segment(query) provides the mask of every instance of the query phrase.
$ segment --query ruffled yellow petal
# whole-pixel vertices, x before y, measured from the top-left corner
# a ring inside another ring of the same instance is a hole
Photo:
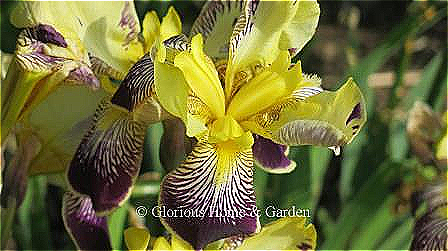
[[[188,84],[192,90],[208,107],[214,116],[217,118],[224,116],[225,108],[224,95],[218,75],[214,65],[208,57],[204,54],[202,36],[199,34],[192,38],[191,52],[184,51],[177,55],[174,61],[175,66],[181,70]]]
[[[150,233],[145,229],[143,228],[131,227],[124,231],[124,236],[126,245],[129,250],[146,250],[147,247],[150,239]]]
[[[336,149],[340,146],[350,143],[360,130],[366,121],[365,101],[359,89],[353,80],[349,79],[337,92],[325,91],[315,85],[317,81],[309,80],[310,87],[304,87],[302,82],[301,88],[293,92],[291,96],[283,102],[273,106],[266,111],[257,115],[249,122],[243,123],[244,127],[249,128],[281,144],[292,145],[314,145],[332,147]]]
[[[234,29],[234,35],[232,38],[230,48],[230,57],[231,63],[235,70],[239,69],[243,69],[248,66],[257,63],[267,65],[273,62],[277,57],[280,50],[279,45],[281,34],[288,24],[290,24],[297,10],[298,5],[294,2],[290,1],[261,1],[256,5],[248,5],[249,10],[246,13],[246,18],[239,20]]]
[[[12,24],[17,27],[20,28],[32,27],[40,23],[50,25],[54,27],[58,30],[64,29],[68,32],[72,32],[77,34],[81,33],[83,28],[77,19],[75,14],[72,10],[71,3],[52,1],[22,1],[17,3],[16,7],[12,11],[10,19]]]
[[[311,39],[315,32],[318,22],[320,14],[320,10],[319,5],[316,0],[302,0],[297,2],[298,6],[294,16],[290,22],[286,26],[283,30],[280,37],[279,46],[280,49],[293,49],[297,53],[302,49],[307,42]]]
[[[105,4],[102,2],[86,2],[82,1],[64,2],[28,1],[30,2],[20,3],[18,8],[13,14],[11,19],[16,27],[30,27],[40,23],[50,24],[63,34],[66,39],[78,37],[84,44],[89,52],[105,61],[109,65],[122,72],[126,72],[138,59],[143,53],[143,47],[138,41],[137,36],[140,31],[140,26],[133,2],[129,1],[116,1]]]

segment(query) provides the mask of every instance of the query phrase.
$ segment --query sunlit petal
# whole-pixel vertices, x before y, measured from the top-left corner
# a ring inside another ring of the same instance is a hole
[[[191,53],[185,51],[176,56],[174,63],[182,72],[189,86],[196,95],[207,105],[214,115],[216,117],[223,117],[225,110],[224,93],[214,65],[208,57],[204,54],[202,36],[199,34],[192,38],[191,47]]]
[[[156,12],[154,11],[149,11],[151,12],[147,12],[143,20],[142,26],[143,28],[142,35],[145,41],[145,53],[149,52],[151,48],[157,40],[159,36],[160,32],[160,22]]]
[[[122,72],[127,72],[132,65],[143,55],[143,45],[139,42],[137,37],[140,32],[140,25],[133,1],[116,1],[105,4],[102,2],[88,1],[86,2],[72,2],[72,9],[76,11],[74,13],[80,20],[83,24],[83,28],[85,28],[85,32],[82,40],[85,44],[88,50],[103,60],[109,65]]]
[[[160,41],[163,41],[171,37],[182,33],[182,24],[180,20],[180,18],[176,10],[171,6],[168,10],[168,12],[165,17],[163,17],[160,28]]]
[[[237,22],[230,44],[230,52],[232,69],[243,69],[249,65],[259,63],[267,65],[273,62],[276,58],[280,50],[287,50],[291,48],[296,48],[300,50],[303,46],[313,35],[316,27],[319,15],[319,5],[314,1],[250,1],[247,5],[244,14]]]

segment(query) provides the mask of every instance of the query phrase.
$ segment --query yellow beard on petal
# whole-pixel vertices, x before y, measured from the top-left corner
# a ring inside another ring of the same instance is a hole
[[[254,142],[251,132],[245,132],[239,137],[235,138],[222,142],[216,144],[217,157],[218,161],[215,178],[215,184],[219,186],[230,180],[229,177],[235,172],[234,167],[239,166],[234,163],[240,159],[236,156],[242,152],[251,149]]]
[[[232,167],[236,165],[233,165],[233,163],[236,159],[236,156],[238,152],[239,148],[238,144],[232,140],[228,140],[230,141],[223,142],[216,145],[218,162],[214,182],[218,187],[225,183],[225,182],[230,180],[229,178],[234,171]]]

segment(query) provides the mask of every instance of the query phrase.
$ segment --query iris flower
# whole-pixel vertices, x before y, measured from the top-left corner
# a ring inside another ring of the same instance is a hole
[[[252,236],[246,238],[238,237],[234,237],[228,238],[221,242],[211,244],[206,248],[213,250],[314,250],[316,247],[316,231],[313,224],[305,224],[307,218],[301,217],[285,217],[272,222],[264,226],[260,232]],[[124,234],[126,244],[129,250],[147,250],[150,239],[150,232],[144,228],[131,227],[125,230]],[[176,235],[172,235],[168,241],[164,236],[156,238],[152,246],[151,250],[192,250],[191,246],[183,240],[179,239]]]
[[[74,191],[88,196],[97,215],[106,214],[121,204],[128,196],[138,173],[143,151],[143,137],[148,124],[173,116],[180,118],[185,125],[187,135],[197,140],[192,151],[181,165],[166,175],[161,185],[159,205],[167,210],[187,213],[191,216],[162,217],[162,224],[196,249],[201,249],[211,242],[232,236],[249,235],[257,231],[258,217],[253,186],[253,168],[254,160],[264,169],[273,173],[287,173],[294,169],[295,163],[287,158],[287,146],[314,145],[329,147],[338,153],[340,147],[351,142],[366,121],[365,104],[361,92],[351,78],[336,92],[322,90],[320,78],[302,73],[300,63],[292,64],[291,60],[312,37],[317,26],[320,11],[317,1],[211,1],[206,3],[194,24],[189,38],[176,29],[168,35],[158,37],[151,50],[132,67],[111,100],[102,103],[96,112],[94,122],[80,144],[68,172],[68,179]]]
[[[32,161],[29,170],[30,174],[57,172],[66,169],[96,107],[102,98],[112,95],[116,88],[111,80],[121,80],[130,68],[143,54],[143,44],[139,41],[137,36],[140,30],[136,13],[132,2],[115,2],[105,5],[99,2],[70,2],[24,1],[18,3],[11,16],[12,23],[22,31],[17,39],[17,46],[6,76],[2,84],[2,144],[11,131],[17,134],[30,134],[38,136],[40,149],[38,156]],[[22,137],[26,142],[19,142],[25,145],[28,137]]]
[[[311,38],[316,28],[319,15],[319,4],[315,1],[251,1],[246,3],[236,2],[209,2],[193,25],[190,45],[179,36],[164,42],[168,52],[165,58],[159,58],[155,63],[155,80],[156,92],[160,102],[167,111],[181,118],[185,123],[188,135],[196,138],[198,142],[183,164],[165,176],[161,186],[159,204],[167,210],[199,213],[201,217],[166,217],[161,219],[165,226],[188,242],[196,249],[203,249],[209,242],[235,235],[247,235],[256,232],[258,217],[254,212],[256,208],[253,186],[253,168],[254,158],[265,170],[275,173],[291,172],[295,165],[285,156],[287,146],[314,145],[329,147],[338,152],[339,147],[351,142],[366,121],[365,106],[362,94],[351,78],[336,92],[322,90],[320,78],[302,73],[300,63],[291,64],[291,59]]]
[[[84,136],[75,152],[72,160],[67,171],[67,177],[71,191],[64,196],[63,203],[63,218],[67,229],[78,248],[83,249],[111,249],[107,225],[106,215],[124,202],[129,195],[139,171],[143,153],[143,143],[148,124],[174,118],[163,110],[155,98],[153,87],[153,65],[151,55],[160,48],[162,41],[174,35],[181,33],[181,23],[178,15],[174,8],[170,8],[161,23],[154,11],[148,12],[143,21],[143,52],[138,56],[140,57],[124,75],[119,86],[112,95],[104,98],[95,111]]]
[[[11,16],[12,23],[22,30],[17,40],[17,46],[11,62],[2,61],[2,148],[6,136],[13,133],[17,136],[21,149],[32,149],[32,160],[26,162],[29,175],[63,171],[67,169],[79,143],[88,129],[99,101],[114,98],[114,102],[122,104],[127,90],[120,89],[120,95],[113,96],[119,87],[114,83],[122,81],[132,66],[153,47],[156,42],[180,28],[180,19],[172,8],[161,25],[155,12],[148,12],[142,25],[142,30],[132,1],[96,2],[82,2],[24,1],[18,3]],[[105,217],[98,216],[92,205],[92,199],[87,195],[69,191],[64,198],[64,223],[79,248],[110,248]],[[16,152],[19,158],[29,158],[31,153]]]

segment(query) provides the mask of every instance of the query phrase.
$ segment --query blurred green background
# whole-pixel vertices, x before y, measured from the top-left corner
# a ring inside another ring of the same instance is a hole
[[[321,16],[316,35],[296,58],[302,61],[303,72],[318,74],[327,89],[336,89],[349,76],[353,76],[362,89],[368,104],[368,122],[351,144],[343,148],[340,156],[334,156],[330,150],[316,147],[295,147],[290,149],[290,157],[297,162],[297,168],[292,173],[285,175],[268,174],[260,169],[255,168],[255,183],[258,207],[263,210],[269,205],[286,209],[292,206],[311,209],[312,223],[316,225],[318,236],[318,249],[409,249],[415,220],[412,215],[410,205],[411,195],[422,182],[430,182],[438,174],[433,168],[421,164],[412,152],[406,130],[407,114],[416,100],[422,101],[430,105],[436,113],[446,112],[447,90],[447,3],[427,1],[320,1]],[[75,249],[64,229],[60,212],[63,190],[56,185],[62,176],[58,174],[49,177],[37,176],[29,178],[26,196],[22,205],[17,211],[13,226],[13,238],[7,246],[16,249]],[[164,172],[159,159],[159,144],[163,129],[161,124],[156,124],[148,128],[142,173],[129,203],[111,215],[109,223],[114,247],[118,249],[123,247],[122,234],[124,229],[131,224],[145,224],[154,235],[162,235],[165,231],[156,217],[137,218],[132,207],[143,205],[150,209],[157,204],[158,187]],[[140,18],[149,10],[156,10],[160,18],[165,14],[169,6],[173,5],[180,14],[185,32],[189,30],[203,3],[199,1],[136,1],[135,5]],[[13,53],[18,32],[9,22],[8,17],[14,2],[1,1],[1,48],[3,52]],[[275,219],[265,216],[260,219],[262,225]]]

